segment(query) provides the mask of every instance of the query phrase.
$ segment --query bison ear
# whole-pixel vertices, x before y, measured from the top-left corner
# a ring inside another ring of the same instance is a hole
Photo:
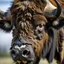
[[[63,25],[64,27],[64,17],[63,19],[59,19],[53,22],[53,24],[52,24],[55,29],[60,29]]]
[[[11,17],[12,19],[10,11],[4,12],[1,10],[0,11],[0,28],[7,32],[11,31],[12,27],[11,20]]]
[[[9,20],[1,20],[0,18],[0,28],[7,32],[11,31],[12,27],[11,21]]]

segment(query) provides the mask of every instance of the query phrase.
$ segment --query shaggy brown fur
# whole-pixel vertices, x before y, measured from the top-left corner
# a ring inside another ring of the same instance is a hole
[[[57,52],[54,54],[56,54],[55,57],[57,61],[58,64],[64,64],[63,59],[64,61],[64,26],[58,30],[59,36],[58,35],[59,39],[57,45],[59,45],[55,48],[57,48]]]
[[[61,40],[62,44],[61,45],[61,49],[62,49],[60,53],[61,61],[62,62],[63,59],[64,61],[64,25],[60,30]],[[61,64],[62,63],[60,63],[60,64]]]
[[[55,42],[56,41],[53,41],[55,34],[54,35],[55,31],[54,33],[53,32],[51,29],[51,33],[49,30],[49,34],[47,30],[50,28],[48,27],[47,26],[47,22],[48,22],[44,15],[43,16],[43,11],[47,3],[43,1],[42,3],[41,0],[36,1],[38,0],[30,0],[32,1],[26,0],[14,0],[14,1],[10,9],[12,17],[12,23],[14,27],[13,31],[13,35],[12,46],[13,44],[15,39],[18,38],[20,40],[23,38],[25,38],[27,42],[27,43],[32,44],[32,46],[36,56],[36,58],[40,57],[43,47],[46,42],[49,42],[49,43],[46,44],[50,44],[52,45],[50,46],[54,45]],[[53,40],[52,44],[48,41],[51,39],[52,42]],[[54,48],[56,47],[53,46],[53,47]],[[52,36],[52,32],[53,34],[53,35]],[[49,35],[50,33],[50,37]],[[54,51],[54,49],[52,50]],[[54,58],[54,55],[53,56]]]
[[[45,30],[43,29],[45,24],[48,22],[47,21],[43,14],[44,9],[47,3],[43,1],[42,3],[41,0],[37,1],[38,0],[34,0],[28,1],[29,0],[24,1],[20,0],[14,0],[13,5],[12,3],[11,9],[10,9],[13,21],[13,25],[14,24],[16,28],[14,32],[13,33],[14,38],[15,37],[19,36],[17,37],[21,38],[21,36],[27,38],[29,37],[32,38],[35,43],[39,42],[41,41],[39,40],[37,39],[42,39],[42,40],[43,42],[44,40],[43,39],[44,37],[45,39],[49,39],[47,38],[49,37],[45,38],[44,35],[43,38],[42,37],[42,34],[45,34],[42,32],[43,31]],[[39,30],[40,32],[40,28],[42,29],[41,33],[41,34],[35,33]],[[38,46],[40,47],[37,46],[36,44],[35,47],[37,47],[39,47],[36,49],[38,50],[38,48],[41,47],[39,50],[41,51],[42,47],[43,46]],[[41,54],[38,52],[37,55]],[[39,25],[40,25],[43,24],[41,27]],[[41,44],[40,45],[44,43],[41,42]]]
[[[26,39],[30,39],[29,38],[32,40],[28,40],[28,43],[32,44],[36,57],[36,58],[40,56],[41,52],[42,52],[43,46],[46,40],[48,41],[49,40],[49,36],[45,30],[46,27],[45,26],[47,22],[47,19],[44,17],[43,12],[44,9],[47,3],[45,2],[41,2],[41,0],[36,1],[38,0],[30,0],[32,1],[26,0],[27,1],[23,0],[14,0],[14,1],[10,9],[12,17],[12,22],[13,20],[12,24],[13,24],[15,28],[13,32],[13,37],[12,46],[13,44],[15,39],[18,38],[21,40],[22,37]]]
[[[44,13],[42,11],[44,7],[43,8],[44,4],[43,5],[40,3],[36,2],[35,1],[35,0],[33,2],[33,0],[30,2],[31,1],[26,1],[14,0],[14,2],[11,8],[11,11],[13,20],[16,20],[14,21],[13,21],[13,25],[14,23],[16,28],[13,32],[13,38],[14,36],[13,42],[15,38],[16,40],[17,35],[20,40],[22,38],[20,37],[30,38],[32,39],[28,41],[28,43],[31,42],[29,43],[33,45],[33,48],[37,57],[39,57],[41,52],[41,50],[43,46],[42,46],[46,38],[47,40],[48,38],[48,37],[46,33],[43,34],[43,38],[41,35],[41,40],[39,40],[39,36],[35,33],[35,29],[36,31],[41,23],[45,25],[47,21],[45,17],[44,16],[37,13],[37,12],[42,13]],[[36,5],[36,3],[37,3],[41,6]],[[45,37],[46,34],[47,37]],[[43,25],[42,27],[44,27]]]

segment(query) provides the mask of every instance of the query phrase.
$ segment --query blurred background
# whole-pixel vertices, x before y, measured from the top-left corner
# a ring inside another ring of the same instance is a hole
[[[0,64],[15,64],[12,59],[10,55],[10,49],[12,38],[12,31],[8,33],[7,33],[4,31],[0,29]],[[11,4],[12,0],[0,0],[0,9],[5,12],[8,10],[12,3]],[[41,61],[40,60],[40,64],[47,64],[49,63],[45,60]],[[56,63],[53,59],[53,63],[51,64],[56,64]]]

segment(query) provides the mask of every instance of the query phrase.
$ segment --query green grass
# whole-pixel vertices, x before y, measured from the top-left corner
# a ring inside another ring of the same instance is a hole
[[[11,58],[9,57],[4,57],[0,58],[0,64],[14,64]]]
[[[10,54],[5,52],[0,51],[0,57],[10,57]]]
[[[10,54],[5,52],[0,52],[0,64],[15,64],[10,56]],[[46,60],[42,60],[42,58],[39,64],[49,64]],[[56,64],[55,60],[52,60],[54,61],[50,64]]]
[[[14,63],[11,57],[2,57],[4,58],[0,58],[0,64],[14,64]],[[46,60],[42,60],[42,58],[39,64],[48,64],[48,63]],[[54,59],[53,63],[50,64],[56,64],[55,60]]]
[[[39,64],[50,64],[48,63],[46,59],[42,60],[42,58]],[[52,63],[49,63],[51,64],[57,64],[55,60],[54,59]]]

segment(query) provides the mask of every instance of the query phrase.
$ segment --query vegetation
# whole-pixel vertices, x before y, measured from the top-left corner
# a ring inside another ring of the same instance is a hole
[[[0,51],[0,64],[15,64],[10,56],[10,53],[6,52]],[[42,58],[39,64],[47,64],[49,63],[45,60],[42,60]],[[55,59],[51,64],[56,64],[56,63]]]
[[[10,53],[0,51],[0,58],[3,57],[10,57]]]
[[[5,58],[0,58],[0,64],[15,64],[11,58],[9,57],[3,57]],[[46,60],[41,60],[39,64],[49,64]],[[53,63],[50,64],[57,64],[56,63],[56,61],[54,59]]]
[[[0,58],[0,64],[14,64],[11,58],[9,57],[4,57]]]

